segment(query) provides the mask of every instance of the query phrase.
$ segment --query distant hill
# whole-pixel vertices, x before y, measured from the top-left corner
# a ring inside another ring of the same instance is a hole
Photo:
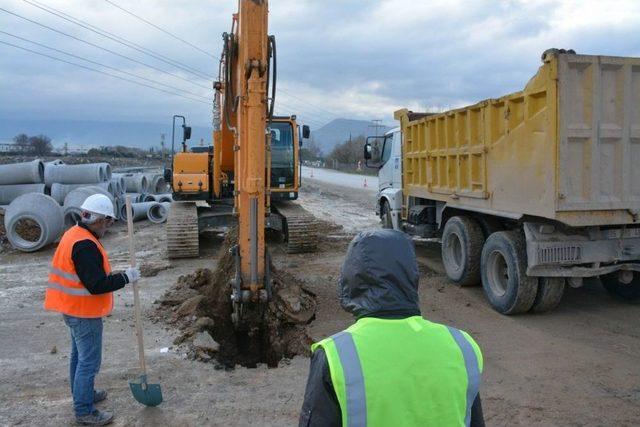
[[[0,118],[0,142],[9,142],[16,134],[24,133],[30,136],[41,134],[49,136],[52,140],[55,148],[60,148],[66,142],[70,148],[86,148],[121,145],[146,149],[160,146],[160,135],[164,132],[166,148],[171,146],[171,120],[166,123],[129,122],[115,122],[64,120],[17,120]],[[212,128],[197,126],[192,126],[192,136],[188,145],[198,145],[202,137],[205,144],[210,144]],[[176,124],[176,145],[181,141],[181,131],[180,126]]]
[[[336,119],[317,129],[312,130],[312,137],[324,154],[329,154],[335,146],[348,140],[350,135],[356,137],[361,135],[368,136],[375,135],[376,130],[372,121],[344,119]],[[391,128],[385,126],[378,127],[378,134],[382,134]]]

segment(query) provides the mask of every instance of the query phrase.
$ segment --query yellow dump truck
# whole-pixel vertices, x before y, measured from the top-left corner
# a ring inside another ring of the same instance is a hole
[[[585,278],[597,277],[613,296],[629,301],[640,302],[640,58],[581,55],[551,48],[542,55],[543,64],[522,91],[442,113],[414,113],[405,109],[394,112],[401,125],[382,137],[369,137],[364,151],[368,164],[379,168],[378,208],[384,226],[399,229],[416,236],[441,239],[443,261],[448,277],[462,286],[481,284],[490,303],[500,313],[542,312],[555,308],[562,297],[566,283],[574,287],[581,287]]]

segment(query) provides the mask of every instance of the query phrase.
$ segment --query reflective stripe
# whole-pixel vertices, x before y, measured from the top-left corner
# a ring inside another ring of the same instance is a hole
[[[50,266],[50,273],[64,278],[72,281],[81,283],[81,282],[78,276],[74,274],[65,272],[59,269],[52,266],[51,268]]]
[[[467,405],[466,409],[465,422],[466,427],[470,425],[471,411],[473,403],[474,402],[479,391],[481,375],[480,374],[477,356],[471,344],[459,330],[448,326],[449,331],[458,345],[462,353],[464,359],[466,371],[467,371],[468,383],[466,397]]]
[[[360,362],[352,335],[348,332],[344,331],[334,335],[333,340],[343,369],[347,404],[346,413],[349,427],[363,427],[367,425],[366,398],[364,380]]]
[[[48,281],[48,288],[54,289],[60,291],[69,295],[80,296],[89,296],[91,295],[86,288],[79,289],[81,288],[72,288],[64,286],[54,282]]]

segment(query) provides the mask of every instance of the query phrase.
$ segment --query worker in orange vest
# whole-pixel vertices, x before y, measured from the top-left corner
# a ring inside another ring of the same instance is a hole
[[[107,395],[106,390],[94,390],[94,379],[101,365],[103,318],[111,313],[113,306],[113,292],[141,278],[139,270],[133,267],[127,268],[124,272],[112,273],[107,253],[99,240],[112,225],[116,216],[112,202],[106,195],[96,194],[87,198],[81,206],[81,222],[69,229],[62,237],[53,258],[50,268],[44,304],[45,309],[62,313],[71,335],[70,381],[76,422],[82,425],[103,425],[111,423],[113,419],[113,413],[96,409],[94,404],[105,399]]]

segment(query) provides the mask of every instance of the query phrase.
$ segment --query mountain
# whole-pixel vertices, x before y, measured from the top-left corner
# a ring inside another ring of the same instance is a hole
[[[94,147],[120,145],[147,149],[152,146],[159,147],[161,134],[165,134],[165,147],[171,147],[171,120],[164,123],[132,122],[115,122],[68,120],[46,120],[10,119],[0,118],[0,143],[9,143],[16,134],[24,133],[30,136],[42,134],[49,136],[55,148],[59,150],[66,142],[69,148],[81,148],[88,149]],[[199,145],[201,137],[207,145],[211,142],[211,128],[199,126],[192,126],[192,135],[188,145]],[[182,135],[179,121],[176,121],[176,145],[180,144]]]
[[[335,146],[346,141],[351,137],[376,135],[375,123],[370,121],[346,119],[335,119],[318,129],[312,131],[311,135],[316,144],[317,144],[324,154],[329,154]],[[391,128],[387,126],[381,125],[380,125],[377,130],[379,136]]]

